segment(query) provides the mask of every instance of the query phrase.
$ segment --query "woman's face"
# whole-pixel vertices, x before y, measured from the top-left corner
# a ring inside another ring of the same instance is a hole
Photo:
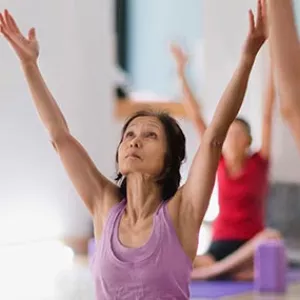
[[[131,121],[123,135],[118,151],[118,161],[119,171],[124,177],[131,173],[137,173],[146,174],[154,178],[160,175],[164,166],[165,155],[167,150],[166,137],[162,123],[155,117],[142,116],[144,117],[138,117]]]
[[[227,134],[223,147],[223,152],[231,154],[244,155],[247,151],[248,150],[251,143],[251,138],[245,126],[242,122],[238,121],[234,121],[230,127]]]

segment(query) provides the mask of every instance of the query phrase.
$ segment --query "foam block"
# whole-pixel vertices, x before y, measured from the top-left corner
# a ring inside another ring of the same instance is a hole
[[[255,254],[254,261],[254,287],[256,291],[263,293],[263,292],[278,293],[285,293],[287,286],[287,262],[285,248],[283,241],[273,241],[271,240],[266,242],[258,244]]]

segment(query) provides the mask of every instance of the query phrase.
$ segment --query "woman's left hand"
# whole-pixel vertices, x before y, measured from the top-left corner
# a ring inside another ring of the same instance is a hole
[[[256,56],[266,39],[266,35],[265,20],[263,11],[263,7],[262,0],[258,0],[257,3],[257,12],[256,21],[252,10],[249,11],[249,32],[244,46],[243,53],[243,54],[246,58],[255,59]]]

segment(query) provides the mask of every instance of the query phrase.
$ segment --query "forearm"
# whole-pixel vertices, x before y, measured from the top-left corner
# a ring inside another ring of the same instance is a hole
[[[56,102],[48,88],[44,80],[36,63],[32,63],[28,64],[22,64],[26,79],[28,83],[33,99],[35,105],[41,120],[48,131],[51,139],[54,139],[63,132],[69,131],[68,130],[67,124]]]
[[[240,60],[239,64],[233,76],[220,100],[218,104],[212,121],[210,127],[209,125],[210,132],[213,132],[214,136],[225,139],[225,137],[229,127],[236,117],[238,113],[243,102],[247,87],[249,78],[254,62],[255,58],[251,58],[242,56]]]
[[[272,118],[273,114],[273,110],[275,99],[275,90],[273,74],[273,68],[270,68],[267,83],[267,87],[264,94],[264,102],[263,115],[263,119],[265,119],[269,120]]]
[[[265,104],[265,105],[262,117],[263,119],[263,126],[270,126],[272,122],[273,116],[273,101],[269,98],[265,100],[269,102]],[[271,95],[268,95],[268,97],[271,97]]]
[[[275,94],[275,90],[273,78],[273,72],[272,67],[269,71],[269,73],[266,91],[265,91],[263,99],[264,107],[263,106],[262,125],[262,139],[260,153],[265,159],[268,159],[270,155],[271,142],[272,128],[272,122],[274,111]]]
[[[181,81],[183,93],[183,104],[186,112],[188,116],[191,120],[196,128],[200,136],[201,137],[204,133],[206,129],[206,125],[203,118],[199,105],[191,90],[187,81],[185,75],[180,73],[179,77]]]
[[[184,99],[184,104],[189,108],[190,112],[191,113],[200,111],[199,110],[199,106],[190,88],[186,78],[184,74],[179,74],[179,78],[181,82],[182,86],[183,93]]]
[[[300,86],[299,88],[300,76],[300,51],[297,31],[293,9],[293,5],[291,0],[274,0],[270,1],[267,1],[268,27],[272,61],[275,69],[278,81],[281,104],[282,108],[285,109],[289,108],[293,109],[296,107],[300,108],[299,102]]]

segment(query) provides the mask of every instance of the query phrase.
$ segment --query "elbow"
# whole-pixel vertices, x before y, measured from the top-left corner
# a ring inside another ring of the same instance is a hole
[[[46,127],[48,131],[50,138],[51,142],[55,142],[59,140],[64,139],[68,134],[69,136],[70,132],[67,124],[64,118],[61,118],[61,120],[51,120]]]
[[[70,136],[70,134],[68,130],[62,129],[63,130],[59,130],[51,131],[50,134],[50,139],[51,143],[53,146],[56,151],[60,145],[64,143],[69,140]]]
[[[209,128],[207,128],[203,136],[201,144],[202,143],[203,145],[203,143],[208,147],[212,149],[220,150],[221,152],[226,136],[226,132],[220,132],[213,130],[212,130]]]
[[[280,108],[280,112],[281,116],[284,120],[288,120],[292,118],[294,118],[295,115],[299,115],[300,111],[300,98],[299,100],[300,93],[300,89],[299,85],[300,79],[300,74],[296,74],[291,80],[287,80],[287,79],[283,82],[281,87],[279,88]]]
[[[296,116],[294,115],[300,116],[300,107],[299,109],[298,105],[284,104],[286,105],[281,105],[280,110],[281,116],[285,121],[289,121],[289,120],[294,118]]]
[[[281,106],[280,109],[280,113],[282,118],[285,120],[289,119],[292,111],[293,110],[289,107],[285,106]]]

